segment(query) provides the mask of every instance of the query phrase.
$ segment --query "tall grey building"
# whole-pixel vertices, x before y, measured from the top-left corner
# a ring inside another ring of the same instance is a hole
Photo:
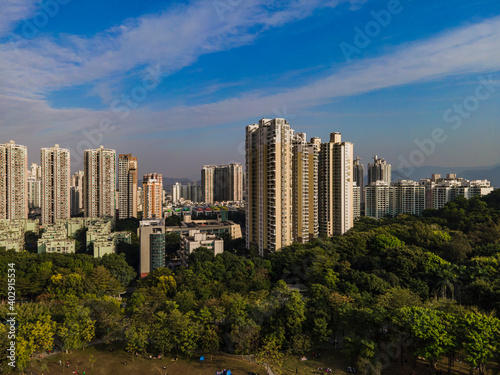
[[[28,205],[30,209],[41,208],[41,168],[37,163],[32,163],[30,170],[28,172],[27,182],[28,198]]]
[[[70,196],[71,216],[78,216],[83,210],[83,187],[84,171],[78,171],[71,176],[70,189]]]
[[[357,157],[354,161],[353,170],[353,182],[355,182],[359,191],[359,195],[360,203],[363,204],[364,202],[364,167],[362,163],[361,162],[361,158]]]
[[[380,158],[376,155],[374,157],[374,162],[368,164],[368,184],[366,185],[371,185],[372,182],[380,181],[384,181],[388,185],[390,185],[392,180],[391,164],[387,164],[387,163],[384,159]]]

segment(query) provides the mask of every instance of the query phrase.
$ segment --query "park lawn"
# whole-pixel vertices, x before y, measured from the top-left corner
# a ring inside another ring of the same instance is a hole
[[[283,363],[281,371],[282,371],[283,375],[292,374],[312,374],[319,368],[332,368],[332,374],[347,374],[346,369],[349,364],[345,356],[341,353],[339,349],[327,348],[327,349],[314,350],[321,353],[320,359],[312,356],[312,351],[310,351],[304,355],[307,359],[306,361],[302,361],[299,359],[303,356],[295,355],[288,355],[283,358]]]
[[[198,360],[199,357],[187,360],[182,356],[176,361],[171,361],[171,356],[164,359],[149,359],[149,356],[140,355],[132,361],[130,353],[121,350],[111,351],[104,349],[97,350],[94,346],[83,350],[79,350],[69,354],[60,354],[47,357],[43,361],[49,365],[50,375],[59,374],[71,375],[76,369],[80,375],[85,371],[86,375],[119,375],[123,374],[160,375],[167,373],[171,375],[214,375],[216,370],[229,369],[236,375],[245,375],[253,371],[259,374],[265,374],[264,369],[256,364],[236,358],[230,358],[222,355],[216,356],[211,361],[208,355],[203,363]],[[31,369],[35,374],[42,374],[40,361],[33,361],[32,367],[25,370],[28,375]],[[89,358],[92,353],[97,358],[92,371]],[[59,365],[59,360],[70,363],[70,369]]]

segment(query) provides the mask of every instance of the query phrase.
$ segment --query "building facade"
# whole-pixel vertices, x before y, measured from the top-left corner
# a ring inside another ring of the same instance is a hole
[[[230,201],[236,201],[238,202],[243,200],[243,166],[239,163],[234,163],[227,165],[204,165],[201,174],[202,198],[204,203],[211,204],[215,202]]]
[[[307,142],[305,133],[299,133],[293,136],[292,153],[292,215],[293,230],[292,234],[294,242],[305,243],[314,238],[318,237],[318,158],[321,139],[316,138],[312,139],[310,144]]]
[[[330,237],[334,235],[339,235],[343,234],[353,227],[354,223],[353,180],[353,144],[349,142],[342,142],[340,133],[330,133],[330,142],[326,143],[322,143],[319,155],[319,232],[320,236]]]
[[[71,216],[78,216],[82,213],[84,208],[83,205],[83,197],[84,171],[78,171],[71,176],[70,191]]]
[[[132,156],[131,154],[120,154],[118,162],[119,197],[118,201],[119,219],[133,218],[137,218],[137,203],[138,195],[137,197],[138,177],[138,167],[137,158]]]
[[[41,149],[41,160],[42,180],[41,184],[42,216],[42,224],[54,223],[58,219],[69,219],[71,214],[70,189],[70,150],[61,148],[56,144],[54,147]]]
[[[293,200],[292,191],[293,168],[292,163],[292,144],[294,132],[287,121],[281,118],[274,119],[263,119],[257,124],[246,126],[246,185],[247,193],[246,216],[246,248],[255,247],[261,255],[278,250],[293,243],[292,210],[292,204]]]
[[[143,176],[143,195],[144,199],[143,206],[143,219],[162,219],[163,199],[163,189],[162,174],[152,173]]]
[[[28,205],[28,189],[27,185],[28,163],[27,146],[17,145],[13,140],[5,144],[0,144],[0,219],[19,219],[17,220],[27,219],[29,210]]]
[[[138,234],[140,241],[140,277],[145,277],[156,268],[165,267],[166,263],[165,244],[165,225],[163,220],[145,220],[140,222],[140,225],[138,229]]]
[[[41,168],[35,163],[33,163],[27,175],[27,180],[28,202],[28,206],[30,210],[32,209],[41,208]]]
[[[364,167],[362,163],[361,162],[361,158],[357,157],[354,161],[353,170],[353,183],[354,181],[359,189],[360,187],[360,199],[361,205],[364,204]]]
[[[115,211],[116,170],[116,151],[111,149],[107,149],[102,146],[97,149],[89,149],[84,151],[84,174],[83,195],[84,211],[85,217],[115,217]]]

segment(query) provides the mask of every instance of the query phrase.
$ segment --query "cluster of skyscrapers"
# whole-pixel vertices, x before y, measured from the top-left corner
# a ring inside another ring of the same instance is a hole
[[[249,125],[246,129],[246,238],[247,248],[254,247],[262,254],[278,250],[294,242],[304,243],[315,237],[343,234],[354,225],[353,143],[342,142],[340,133],[331,133],[329,142],[324,143],[318,138],[313,138],[308,142],[304,133],[295,133],[286,120],[281,118],[259,120],[259,124]]]
[[[331,133],[329,142],[323,142],[318,138],[312,138],[308,141],[304,133],[295,133],[285,118],[261,119],[259,124],[249,125],[246,130],[246,243],[248,248],[254,247],[262,254],[278,250],[294,242],[303,243],[319,236],[326,237],[343,234],[353,227],[354,221],[362,215],[375,218],[405,214],[419,215],[427,208],[439,209],[460,195],[466,198],[489,194],[493,189],[487,180],[469,181],[451,174],[444,178],[438,175],[417,182],[408,180],[392,181],[391,165],[375,154],[372,164],[368,163],[367,182],[365,186],[365,172],[360,158],[353,159],[353,143],[342,141],[340,133]]]
[[[119,218],[137,217],[139,195],[138,194],[137,158],[130,155],[119,155],[118,164],[118,178],[119,190],[116,194],[117,163],[116,151],[102,147],[85,150],[83,157],[83,169],[70,177],[70,151],[58,146],[41,149],[41,165],[33,164],[28,171],[28,148],[11,141],[0,146],[0,219],[27,219],[30,209],[41,208],[41,224],[50,224],[59,219],[66,219],[83,213],[85,217],[99,218],[104,217],[115,217],[117,207]],[[163,191],[162,177],[159,173],[144,175],[142,192],[143,208],[143,217],[149,219],[162,218]]]
[[[353,227],[354,221],[362,215],[375,218],[405,214],[419,215],[427,208],[439,209],[460,195],[466,198],[489,194],[493,189],[487,180],[469,181],[452,174],[443,179],[439,174],[419,181],[401,180],[392,183],[391,165],[376,155],[368,166],[366,185],[364,168],[360,158],[353,158],[353,143],[342,141],[341,133],[331,133],[327,143],[315,137],[308,140],[305,133],[296,133],[284,118],[263,119],[246,127],[246,169],[239,163],[224,165],[204,165],[201,171],[201,185],[176,183],[172,188],[172,203],[176,204],[183,201],[202,202],[209,205],[218,202],[245,202],[246,218],[246,245],[257,249],[261,255],[276,251],[295,242],[304,243],[316,238],[343,234]],[[162,175],[154,172],[143,176],[142,187],[138,187],[138,160],[130,154],[120,154],[117,159],[115,150],[102,147],[84,150],[82,170],[70,176],[70,151],[57,146],[41,149],[41,164],[33,164],[28,170],[28,148],[12,141],[0,145],[0,219],[20,220],[27,219],[30,210],[40,209],[41,224],[46,225],[83,214],[86,218],[107,218],[117,216],[121,219],[138,217],[138,211],[142,211],[142,220],[162,220],[165,194]]]

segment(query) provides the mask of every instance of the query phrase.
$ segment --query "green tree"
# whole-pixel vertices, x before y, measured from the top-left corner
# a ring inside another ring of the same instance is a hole
[[[477,366],[481,375],[485,374],[485,366],[488,360],[496,353],[498,353],[498,339],[500,336],[500,320],[494,317],[474,312],[467,312],[459,319],[460,333],[463,343],[463,347],[467,354],[466,360],[470,363],[471,367],[470,371],[471,375]]]
[[[410,330],[411,334],[417,341],[416,350],[416,354],[429,360],[431,366],[434,367],[436,363],[449,351],[449,347],[454,345],[455,339],[447,328],[449,320],[452,320],[453,318],[442,312],[420,307],[405,307],[400,310],[404,321]]]
[[[125,331],[126,343],[126,350],[132,353],[131,354],[132,360],[134,360],[135,354],[137,352],[143,352],[146,348],[150,332],[148,325],[144,322],[135,320],[128,320],[127,327]]]
[[[65,308],[64,321],[59,327],[58,333],[63,343],[66,352],[76,349],[82,349],[95,337],[95,321],[91,319],[91,310],[88,308],[73,304]]]
[[[275,374],[281,374],[281,369],[283,362],[283,353],[280,352],[281,346],[277,342],[276,337],[268,337],[264,339],[262,344],[256,355],[256,359],[257,363],[265,366],[269,366]]]

